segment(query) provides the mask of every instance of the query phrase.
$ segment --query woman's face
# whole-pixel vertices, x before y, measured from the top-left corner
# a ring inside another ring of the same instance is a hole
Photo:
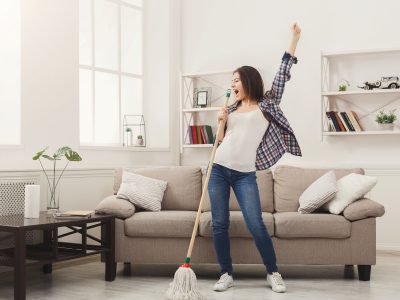
[[[233,75],[232,84],[231,86],[235,96],[236,100],[241,100],[245,99],[246,95],[243,88],[239,73],[237,72],[236,71]]]

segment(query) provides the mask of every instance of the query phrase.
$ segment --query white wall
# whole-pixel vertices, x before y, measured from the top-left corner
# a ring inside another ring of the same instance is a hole
[[[400,173],[399,136],[363,136],[329,137],[321,141],[320,128],[321,119],[320,74],[320,50],[355,50],[389,48],[400,48],[400,41],[394,34],[399,27],[398,23],[399,1],[389,0],[378,3],[370,0],[348,1],[288,0],[284,1],[254,0],[241,1],[237,0],[184,0],[182,4],[182,72],[189,73],[206,71],[233,70],[242,65],[250,65],[263,70],[265,85],[269,87],[279,65],[282,54],[287,49],[290,39],[289,26],[296,20],[302,28],[302,36],[296,53],[300,62],[292,67],[292,79],[287,85],[281,107],[295,131],[304,156],[298,157],[286,154],[278,163],[320,167],[341,166],[345,167],[358,166],[365,168],[368,174],[378,177],[378,183],[369,196],[385,205],[387,213],[384,217],[378,219],[377,234],[379,248],[400,249],[400,235],[392,230],[400,226],[397,213],[400,209],[398,201]],[[205,164],[209,161],[210,149],[186,149],[180,160],[185,164]],[[393,75],[400,75],[400,64],[397,73]]]

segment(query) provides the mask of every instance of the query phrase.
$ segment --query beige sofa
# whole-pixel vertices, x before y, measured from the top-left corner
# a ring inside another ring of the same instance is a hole
[[[327,213],[300,214],[297,212],[299,195],[316,179],[325,173],[330,169],[310,169],[288,166],[278,166],[273,173],[269,170],[257,171],[257,175],[264,221],[271,236],[276,250],[278,264],[335,265],[358,265],[359,280],[370,280],[371,265],[376,265],[376,217],[384,215],[384,207],[374,201],[364,198],[348,206],[341,216]],[[204,180],[200,167],[184,166],[156,168],[124,169],[146,176],[167,181],[168,185],[164,195],[161,212],[136,211],[131,217],[116,220],[116,262],[125,262],[125,270],[130,270],[130,263],[183,263],[185,258],[195,220]],[[231,189],[230,210],[231,255],[234,264],[262,264],[261,258],[245,225],[233,192]],[[192,255],[192,264],[203,263],[217,263],[212,240],[212,224],[209,200],[207,195],[204,210],[201,216],[199,229]],[[364,169],[334,169],[338,179],[351,172],[364,174]],[[115,176],[114,197],[120,187],[122,169],[118,169]]]

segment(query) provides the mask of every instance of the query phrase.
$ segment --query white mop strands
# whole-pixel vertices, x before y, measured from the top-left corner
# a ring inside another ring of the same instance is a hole
[[[173,282],[170,283],[170,287],[166,293],[166,298],[174,300],[201,300],[205,299],[200,293],[197,286],[197,281],[196,276],[194,272],[190,267],[190,266],[187,262],[180,267],[178,269],[175,273]]]

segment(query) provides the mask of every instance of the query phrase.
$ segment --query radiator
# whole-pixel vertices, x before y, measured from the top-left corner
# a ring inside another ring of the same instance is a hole
[[[19,177],[21,178],[0,178],[0,216],[7,215],[24,214],[25,185],[34,184],[39,184],[39,177],[33,178]],[[2,249],[12,247],[14,247],[14,240],[10,233],[4,233],[0,232],[0,248]],[[30,231],[26,233],[26,244],[35,244],[42,241],[42,235],[40,231]]]

